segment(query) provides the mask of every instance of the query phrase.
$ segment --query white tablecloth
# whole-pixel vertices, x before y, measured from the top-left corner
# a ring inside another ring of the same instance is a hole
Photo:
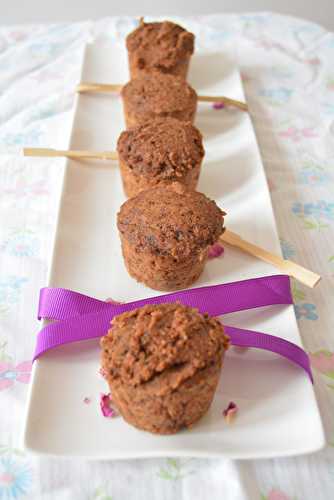
[[[63,160],[31,159],[0,155],[0,499],[66,500],[181,499],[328,500],[334,498],[334,353],[334,335],[333,331],[334,291],[334,35],[311,23],[291,18],[264,13],[253,15],[219,15],[202,18],[174,18],[196,34],[198,45],[219,50],[234,44],[267,174],[284,254],[323,275],[322,284],[313,291],[294,284],[296,310],[305,347],[310,352],[315,374],[315,386],[328,441],[327,449],[318,454],[297,458],[241,462],[220,460],[170,459],[92,463],[81,460],[66,461],[29,456],[18,449],[26,399],[35,333],[38,329],[36,310],[39,288],[46,284],[47,264],[50,258],[63,169]],[[35,146],[66,147],[70,127],[75,85],[78,81],[84,44],[91,39],[122,39],[135,26],[135,19],[112,18],[75,24],[0,27],[0,147]]]

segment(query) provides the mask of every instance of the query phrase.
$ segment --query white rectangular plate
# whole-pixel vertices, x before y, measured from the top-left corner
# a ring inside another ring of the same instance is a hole
[[[158,436],[136,430],[120,418],[104,419],[99,411],[99,393],[109,391],[99,375],[99,348],[97,340],[58,348],[46,354],[34,364],[24,435],[24,447],[30,451],[45,454],[105,459],[164,456],[179,456],[252,458],[299,454],[317,450],[324,445],[323,430],[312,386],[304,372],[283,359],[255,350],[240,354],[232,349],[227,354],[220,385],[209,413],[190,430],[171,436]],[[116,214],[124,199],[119,171],[116,164],[68,161],[66,168],[49,285],[72,289],[102,299],[111,298],[121,301],[129,301],[154,295],[156,293],[129,278],[123,263],[116,225]],[[196,122],[204,137],[206,152],[199,188],[227,211],[226,223],[229,227],[251,241],[279,254],[280,248],[269,193],[258,147],[249,114],[235,110],[214,110],[208,103],[199,104]],[[83,95],[78,97],[70,146],[74,149],[115,150],[117,138],[124,127],[120,97],[108,95]],[[225,95],[245,101],[239,72],[223,54],[200,53],[193,56],[190,81],[199,93]],[[224,257],[209,262],[203,275],[195,286],[210,285],[276,273],[275,269],[233,248],[226,247]],[[292,305],[229,315],[226,323],[279,335],[300,345],[301,341]],[[119,46],[91,45],[86,50],[82,80],[95,82],[124,82],[128,80],[126,51]],[[234,425],[226,425],[221,412],[232,399],[239,405],[239,413]],[[92,398],[89,405],[83,403],[84,397]]]

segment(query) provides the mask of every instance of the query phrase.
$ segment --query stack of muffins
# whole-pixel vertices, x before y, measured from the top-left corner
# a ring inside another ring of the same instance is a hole
[[[195,190],[197,185],[204,153],[201,133],[193,124],[197,103],[197,94],[186,81],[190,58],[194,50],[194,35],[172,22],[142,23],[127,38],[127,44],[131,81],[121,89],[127,130],[120,135],[117,146],[124,191],[129,198],[120,208],[117,221],[122,245],[123,257],[129,274],[137,280],[156,290],[170,291],[190,287],[202,273],[210,246],[216,242],[224,231],[224,213],[214,202]],[[223,327],[218,321],[180,304],[165,304],[157,306],[149,306],[118,316],[113,322],[113,327],[102,340],[102,368],[110,387],[115,404],[126,421],[139,428],[157,433],[173,433],[196,422],[209,408],[218,382],[223,356],[228,344]]]

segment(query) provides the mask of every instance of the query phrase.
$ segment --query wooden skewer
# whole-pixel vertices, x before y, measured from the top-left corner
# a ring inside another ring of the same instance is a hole
[[[246,103],[239,101],[223,96],[210,96],[198,95],[198,101],[205,102],[213,102],[222,103],[227,105],[236,107],[244,111],[248,111],[248,106]]]
[[[77,87],[77,92],[82,93],[107,93],[111,92],[120,93],[123,86],[124,85],[118,84],[105,84],[91,83],[81,82]]]
[[[282,271],[284,273],[296,279],[305,285],[311,288],[315,287],[321,279],[319,275],[289,260],[286,260],[278,256],[267,251],[262,248],[244,240],[237,234],[231,231],[226,230],[221,237],[221,241],[222,241],[238,248],[266,262],[271,264]]]
[[[81,159],[88,158],[92,159],[111,160],[118,160],[118,155],[116,151],[103,151],[101,152],[84,150],[80,151],[76,150],[59,150],[44,148],[24,148],[23,151],[24,156],[45,157],[64,157]]]
[[[119,93],[122,88],[122,84],[101,84],[97,83],[81,82],[77,87],[77,92],[82,93],[104,93],[115,92]],[[221,102],[227,105],[233,106],[238,108],[244,111],[248,111],[248,106],[246,103],[223,96],[204,96],[198,95],[198,101],[205,102]]]

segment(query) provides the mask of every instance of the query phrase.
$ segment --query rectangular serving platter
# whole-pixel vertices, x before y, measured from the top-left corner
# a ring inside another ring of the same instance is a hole
[[[60,347],[47,353],[34,364],[26,415],[23,441],[25,449],[34,453],[63,456],[78,456],[93,459],[117,459],[165,456],[252,458],[294,455],[315,451],[324,446],[324,433],[312,385],[302,370],[275,355],[251,349],[241,353],[232,348],[227,354],[219,386],[210,411],[194,427],[172,436],[157,436],[132,428],[122,418],[106,419],[99,410],[99,394],[108,391],[105,381],[98,375],[100,350],[98,341],[94,340]],[[116,225],[116,214],[125,199],[117,164],[97,161],[67,161],[65,171],[49,282],[49,286],[65,287],[103,300],[109,298],[120,301],[130,301],[158,294],[129,278],[124,265]],[[215,110],[209,103],[199,103],[196,124],[203,134],[206,152],[198,189],[213,199],[227,212],[226,223],[231,230],[277,254],[281,253],[269,191],[252,123],[249,114],[233,109]],[[116,95],[80,95],[77,99],[70,145],[71,149],[114,150],[118,137],[124,126],[120,97]],[[226,53],[199,52],[193,57],[189,80],[198,93],[224,95],[244,101],[245,97],[238,70]],[[204,273],[195,286],[211,285],[278,273],[274,268],[227,245],[223,256],[208,262]],[[302,345],[293,306],[276,306],[258,310],[225,316],[222,320],[229,324],[270,333]],[[86,47],[82,75],[82,81],[119,83],[128,81],[127,58],[124,48],[118,45],[92,44]],[[231,399],[238,404],[239,414],[233,425],[228,425],[222,417],[222,412]],[[90,398],[91,404],[84,404],[83,398]]]

